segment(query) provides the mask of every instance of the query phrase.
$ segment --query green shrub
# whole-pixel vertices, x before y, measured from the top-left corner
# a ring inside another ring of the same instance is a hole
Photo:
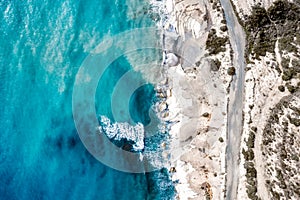
[[[252,125],[251,130],[254,131],[256,134],[257,130],[257,127],[253,126]]]
[[[221,25],[220,30],[224,32],[228,30],[227,26],[225,25],[226,26],[222,26]]]
[[[209,113],[206,112],[201,115],[204,117],[209,117]]]
[[[222,24],[226,24],[226,20],[224,19],[222,19],[221,22]]]
[[[295,118],[291,118],[290,121],[290,123],[294,124],[297,128],[298,127],[300,126],[300,119]]]
[[[221,63],[218,59],[214,59],[216,60],[212,60],[211,63],[211,68],[210,66],[211,71],[218,71],[220,69]]]
[[[297,89],[293,86],[288,84],[287,87],[287,88],[290,93],[294,93],[296,90]]]
[[[278,90],[281,92],[284,92],[285,91],[285,87],[283,85],[279,85],[281,86],[278,86]]]
[[[234,67],[229,67],[227,71],[228,75],[231,75],[232,76],[236,74],[236,71]]]
[[[228,41],[229,41],[228,37],[219,37],[216,35],[216,31],[215,29],[211,29],[208,35],[208,37],[206,43],[206,48],[208,51],[210,56],[211,55],[215,55],[221,52],[225,52],[226,50],[225,46]]]
[[[225,140],[221,137],[219,137],[219,140],[222,144],[224,141]]]
[[[255,138],[255,134],[252,132],[250,132],[249,135],[247,142],[247,147],[250,148],[254,148]]]
[[[242,153],[246,161],[250,161],[254,159],[254,153],[252,149],[248,149],[247,151],[244,149],[242,149]]]

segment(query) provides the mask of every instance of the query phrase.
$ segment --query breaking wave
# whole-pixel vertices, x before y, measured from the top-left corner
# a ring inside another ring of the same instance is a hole
[[[134,151],[142,151],[144,148],[144,128],[143,124],[139,123],[133,126],[126,122],[118,122],[112,123],[110,119],[104,116],[100,116],[100,125],[99,129],[102,133],[104,132],[107,136],[109,138],[115,141],[119,141],[126,140],[133,143],[132,146]]]

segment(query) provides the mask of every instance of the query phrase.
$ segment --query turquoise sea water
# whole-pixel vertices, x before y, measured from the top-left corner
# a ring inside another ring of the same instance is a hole
[[[87,1],[79,0],[0,0],[0,129],[0,199],[113,199],[172,199],[174,192],[174,188],[165,169],[145,174],[130,174],[117,171],[102,164],[89,154],[81,142],[76,131],[72,114],[72,90],[77,72],[86,56],[108,35],[113,35],[131,29],[147,26],[153,26],[153,23],[145,13],[146,5],[144,1],[132,1],[118,0],[114,1],[96,0]],[[139,104],[142,99],[151,99],[154,94],[152,86],[147,85],[137,91],[130,101],[132,106],[130,110],[135,121],[147,124],[149,120],[145,114],[152,101]],[[110,103],[96,96],[96,109],[99,115],[104,114],[110,117]],[[114,84],[113,80],[131,68],[126,59],[121,58],[117,61],[122,67],[115,69],[110,84]]]

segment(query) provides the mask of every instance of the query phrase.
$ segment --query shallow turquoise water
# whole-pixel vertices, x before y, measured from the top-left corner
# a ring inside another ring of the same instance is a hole
[[[113,122],[121,122],[119,121],[129,122],[133,125],[140,122],[145,126],[150,123],[149,110],[158,100],[155,93],[154,86],[150,83],[148,83],[144,80],[143,82],[143,75],[138,72],[134,72],[130,64],[125,57],[126,56],[122,56],[117,59],[110,65],[106,68],[103,74],[100,78],[98,84],[95,99],[96,109],[97,115],[103,115],[109,118]],[[128,115],[130,115],[131,119],[126,119],[125,116],[114,116],[112,109],[113,106],[124,106],[129,108],[129,112]],[[128,99],[125,91],[136,82],[142,82],[142,84],[138,84],[136,90],[131,93]],[[120,86],[121,88],[117,90],[125,94],[115,94],[117,99],[113,101],[112,99],[119,81],[121,81]],[[130,73],[129,78],[122,81],[122,80],[126,74]],[[126,98],[128,101],[128,105],[119,105],[124,103]]]
[[[16,1],[0,0],[0,103],[0,199],[165,199],[171,199],[174,194],[174,188],[165,170],[158,171],[145,174],[131,174],[119,172],[103,165],[89,154],[80,141],[74,125],[72,114],[72,89],[76,75],[84,59],[107,34],[112,35],[134,28],[154,25],[141,8],[128,6],[124,0],[111,1],[97,0],[88,1],[36,0]],[[139,113],[136,108],[131,108],[135,121],[147,122],[147,115]],[[151,87],[137,93],[131,102],[146,95],[146,99],[153,95]],[[96,109],[99,113],[109,115],[109,104],[101,106],[97,102]],[[131,68],[125,60],[119,59],[124,68],[118,68],[119,75]],[[130,8],[136,15],[131,19],[125,14]],[[142,7],[143,1],[134,1],[134,5]],[[150,103],[145,103],[146,111]]]

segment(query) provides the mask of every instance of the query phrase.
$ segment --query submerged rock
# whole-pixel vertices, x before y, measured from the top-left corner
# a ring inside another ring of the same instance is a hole
[[[175,173],[176,172],[176,168],[175,167],[171,167],[169,171],[171,173]]]

